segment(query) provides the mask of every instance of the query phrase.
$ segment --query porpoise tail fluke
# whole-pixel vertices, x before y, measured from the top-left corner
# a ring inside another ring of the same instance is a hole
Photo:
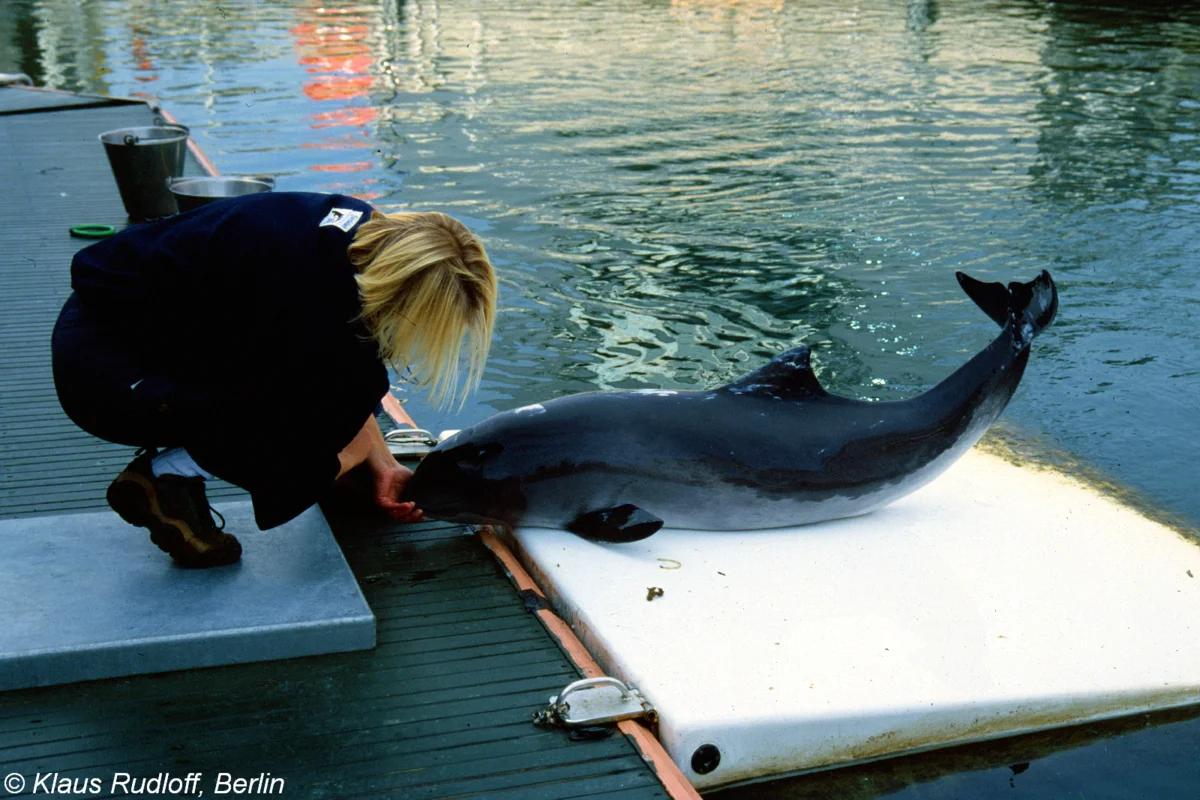
[[[1057,290],[1053,280],[1048,272],[1043,270],[1037,278],[1027,283],[1013,282],[1007,285],[997,282],[981,282],[959,271],[956,276],[963,290],[985,313],[1002,327],[1012,320],[1017,345],[1022,348],[1027,347],[1036,336],[1054,320],[1058,306]]]

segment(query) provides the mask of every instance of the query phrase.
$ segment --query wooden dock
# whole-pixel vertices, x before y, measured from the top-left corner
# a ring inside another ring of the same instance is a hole
[[[651,769],[625,735],[579,743],[560,731],[533,727],[530,716],[580,673],[525,604],[485,546],[464,527],[436,523],[399,527],[366,510],[332,502],[324,511],[378,621],[378,646],[371,651],[134,677],[0,693],[0,773],[21,775],[27,783],[19,795],[34,793],[36,776],[56,773],[54,780],[99,779],[103,791],[88,796],[124,795],[111,784],[118,772],[139,778],[200,776],[197,786],[211,796],[220,774],[248,781],[259,778],[259,792],[298,798],[341,798],[380,794],[411,798],[647,798],[668,796]],[[104,489],[132,454],[131,449],[104,443],[77,429],[62,413],[55,397],[50,366],[50,335],[58,310],[69,293],[69,260],[86,242],[67,235],[72,224],[99,223],[122,227],[127,221],[97,134],[108,129],[151,123],[155,114],[144,103],[14,88],[0,89],[0,281],[0,520],[105,509]],[[233,486],[213,490],[214,497],[240,494]],[[203,167],[192,157],[188,172],[200,173]]]

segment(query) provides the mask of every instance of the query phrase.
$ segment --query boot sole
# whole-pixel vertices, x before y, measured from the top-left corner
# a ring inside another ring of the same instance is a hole
[[[156,498],[144,477],[136,473],[124,472],[109,486],[106,497],[109,505],[123,520],[132,525],[149,529],[151,542],[183,566],[200,568],[222,566],[234,563],[241,558],[241,545],[233,538],[233,545],[227,548],[217,548],[205,543],[199,543],[207,549],[199,553],[189,543],[190,536],[174,524],[163,520],[161,511]]]

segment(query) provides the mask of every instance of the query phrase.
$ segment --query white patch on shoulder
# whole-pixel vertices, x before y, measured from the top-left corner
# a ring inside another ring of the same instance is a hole
[[[531,414],[545,413],[545,408],[540,404],[533,404],[527,406],[521,407],[514,410],[514,413],[520,414],[523,413],[533,413]]]
[[[354,226],[363,215],[363,211],[343,208],[333,208],[328,213],[323,220],[319,223],[319,227],[332,226],[347,232]]]
[[[638,394],[658,396],[663,396],[663,397],[676,395],[679,392],[672,390],[650,389],[638,389],[633,391],[634,394]]]

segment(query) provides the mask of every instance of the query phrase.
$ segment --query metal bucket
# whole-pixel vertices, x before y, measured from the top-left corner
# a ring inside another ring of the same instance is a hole
[[[189,130],[185,126],[161,125],[118,129],[101,134],[99,138],[104,145],[125,208],[131,219],[138,220],[154,219],[168,216],[178,211],[174,195],[168,190],[167,181],[182,174]]]
[[[274,179],[266,176],[201,176],[174,178],[168,182],[170,191],[174,196],[181,213],[221,199],[269,191],[275,187]]]

